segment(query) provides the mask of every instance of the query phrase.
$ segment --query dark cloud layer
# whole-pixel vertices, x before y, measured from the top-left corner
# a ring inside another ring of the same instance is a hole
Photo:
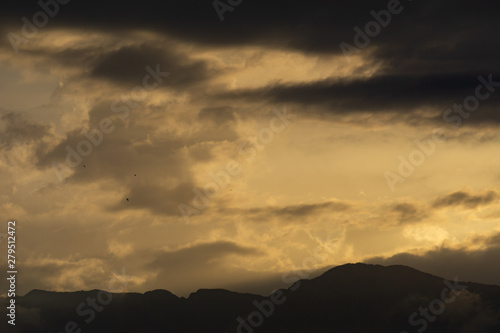
[[[73,26],[99,30],[105,28],[109,30],[149,29],[170,34],[178,38],[209,45],[230,45],[261,44],[292,48],[306,52],[329,53],[340,53],[339,42],[353,42],[355,25],[364,29],[364,24],[373,19],[370,10],[380,11],[387,8],[388,0],[334,1],[315,0],[305,3],[300,1],[260,0],[249,2],[244,1],[231,12],[225,12],[225,20],[221,23],[211,1],[188,0],[175,2],[147,0],[139,3],[111,1],[104,3],[93,0],[84,2],[73,2],[60,7],[60,13],[50,22],[52,26]],[[407,64],[414,64],[415,59],[422,59],[422,64],[426,63],[437,68],[438,62],[449,61],[447,67],[459,68],[473,59],[483,60],[486,66],[493,64],[499,51],[499,36],[490,33],[500,24],[495,14],[500,8],[497,2],[465,0],[458,1],[446,0],[434,1],[426,0],[414,3],[401,0],[402,12],[393,16],[391,22],[372,42],[371,46],[376,48],[378,56],[383,59],[392,58],[395,54],[401,59],[406,59]],[[29,17],[40,9],[36,1],[6,3],[1,15],[10,22],[18,22],[23,15]],[[490,52],[484,52],[487,45]]]
[[[168,82],[165,86],[181,88],[197,83],[200,83],[209,77],[209,72],[205,63],[201,61],[192,61],[185,55],[178,54],[167,48],[164,49],[143,44],[143,45],[131,47],[124,47],[114,51],[102,55],[93,69],[91,75],[95,77],[99,77],[113,80],[121,84],[134,85],[141,85],[143,81],[144,76],[148,74],[146,68],[148,66],[154,70],[159,66],[160,71],[169,73]]]
[[[103,28],[110,30],[149,29],[173,35],[178,38],[204,44],[223,45],[265,44],[293,48],[307,52],[340,53],[339,43],[343,41],[352,43],[354,36],[353,26],[363,27],[368,21],[373,20],[370,10],[380,11],[387,8],[388,1],[384,0],[351,2],[347,0],[334,2],[315,0],[305,3],[298,1],[268,1],[260,0],[249,2],[244,1],[231,12],[225,12],[225,19],[222,25],[211,1],[190,0],[173,2],[148,0],[138,3],[110,1],[104,3],[93,0],[84,2],[72,2],[61,7],[58,15],[50,23],[54,26],[73,26],[99,30]],[[447,64],[446,69],[481,60],[484,66],[493,65],[499,50],[499,35],[490,33],[500,24],[495,14],[500,8],[497,2],[465,0],[458,1],[446,0],[434,1],[426,0],[415,3],[401,0],[402,12],[393,16],[390,23],[372,42],[380,59],[392,58],[395,54],[401,59],[406,59],[406,67],[415,64],[416,59],[422,59],[422,63],[437,68],[437,63],[444,60],[455,60]],[[29,17],[40,9],[35,0],[7,3],[1,15],[10,22],[19,22],[22,16]],[[484,52],[487,46],[490,52]],[[401,69],[395,64],[395,70]]]
[[[431,272],[436,275],[451,279],[457,277],[463,281],[471,281],[490,284],[500,285],[500,268],[492,263],[497,262],[500,255],[500,234],[496,234],[484,239],[478,239],[488,247],[480,250],[469,250],[464,247],[456,249],[449,248],[445,246],[427,252],[422,255],[418,255],[409,253],[400,253],[388,258],[376,257],[365,261],[366,263],[388,265],[406,265],[425,272]]]
[[[307,218],[315,217],[323,213],[330,213],[343,212],[349,209],[352,206],[348,203],[340,201],[308,204],[303,204],[283,206],[273,206],[259,207],[247,209],[223,209],[219,211],[223,213],[234,213],[243,214],[255,221],[264,222],[262,221],[267,221],[272,218],[278,218],[283,223],[287,223],[291,222],[296,223],[297,221],[305,223]]]
[[[361,79],[333,81],[332,79],[302,84],[278,84],[254,90],[244,90],[220,94],[221,98],[255,101],[265,100],[276,103],[294,103],[304,107],[313,106],[318,115],[325,114],[348,115],[364,112],[379,113],[390,113],[400,116],[400,121],[404,120],[433,122],[441,126],[446,124],[442,112],[456,104],[462,104],[467,96],[475,95],[475,89],[480,83],[477,77],[481,74],[488,79],[488,73],[446,73],[435,75],[409,75],[401,74],[382,75]],[[500,117],[497,111],[500,101],[499,95],[492,94],[488,100],[484,101],[478,110],[461,123],[468,125],[491,123],[500,124]],[[412,112],[422,108],[434,107],[438,111],[432,116],[423,117],[419,114]],[[500,82],[500,74],[493,74],[493,82]]]
[[[477,194],[469,193],[465,191],[458,191],[439,198],[434,201],[433,206],[435,208],[439,208],[457,206],[462,206],[466,208],[471,209],[481,206],[490,204],[499,199],[498,194],[494,191],[489,191],[485,193],[481,194]]]
[[[341,114],[363,111],[372,112],[396,112],[404,117],[416,109],[428,106],[444,110],[473,93],[477,83],[477,76],[493,73],[496,80],[500,80],[500,35],[495,33],[500,27],[496,14],[500,8],[497,2],[465,0],[458,1],[444,0],[436,1],[424,0],[416,2],[401,1],[401,13],[391,15],[391,22],[358,51],[378,68],[370,78],[345,81],[327,80],[304,84],[287,85],[277,84],[260,89],[233,93],[228,97],[322,106],[330,112]],[[375,19],[371,13],[387,9],[388,1],[340,1],[332,2],[317,0],[305,3],[298,1],[245,1],[226,13],[222,23],[211,1],[190,0],[170,2],[146,1],[138,3],[108,2],[104,3],[92,1],[72,2],[59,8],[59,14],[50,21],[50,27],[75,28],[113,32],[126,39],[128,31],[149,30],[190,43],[212,47],[255,45],[270,48],[296,50],[307,54],[328,55],[343,55],[339,44],[343,42],[355,45],[355,25],[365,30],[365,24]],[[144,45],[136,47],[123,47],[101,55],[91,70],[91,75],[123,82],[136,82],[143,77],[144,66],[158,63],[172,74],[169,85],[183,89],[195,85],[214,75],[203,61],[191,61],[165,45]],[[8,3],[3,13],[5,29],[21,28],[21,17],[31,15],[40,10],[36,2]],[[481,110],[467,121],[467,126],[488,123],[500,124],[497,109],[500,99],[496,94],[482,104]],[[432,120],[443,123],[441,111]]]

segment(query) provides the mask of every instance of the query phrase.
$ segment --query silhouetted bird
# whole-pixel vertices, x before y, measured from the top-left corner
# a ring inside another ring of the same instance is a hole
[[[126,198],[126,201],[129,201],[129,198]]]

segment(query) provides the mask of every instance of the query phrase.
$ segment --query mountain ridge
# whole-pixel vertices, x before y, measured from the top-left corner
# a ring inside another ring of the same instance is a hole
[[[403,265],[385,266],[357,263],[333,267],[318,277],[298,280],[287,288],[276,290],[268,296],[235,292],[224,289],[200,289],[186,297],[179,297],[169,291],[158,289],[140,293],[111,293],[96,289],[88,291],[60,292],[33,290],[16,300],[19,309],[17,329],[21,332],[64,332],[68,322],[77,325],[74,333],[79,331],[132,333],[175,332],[234,332],[241,333],[266,332],[366,332],[377,333],[417,331],[425,326],[426,332],[451,332],[466,333],[469,326],[479,327],[476,333],[500,332],[500,286],[495,286],[447,280]],[[427,320],[418,312],[428,308],[434,321]],[[30,319],[24,314],[32,314]]]

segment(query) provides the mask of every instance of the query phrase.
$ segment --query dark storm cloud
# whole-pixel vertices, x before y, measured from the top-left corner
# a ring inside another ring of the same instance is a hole
[[[224,140],[234,141],[238,139],[239,137],[235,130],[235,122],[236,120],[234,108],[224,106],[222,107],[210,107],[201,109],[198,114],[198,119],[204,124],[200,132],[194,135],[193,137],[201,141],[226,141]]]
[[[84,69],[85,73],[92,78],[108,80],[129,88],[143,85],[145,76],[154,72],[170,73],[167,77],[161,76],[161,88],[170,88],[183,89],[189,86],[196,86],[217,75],[217,71],[209,69],[208,64],[201,60],[192,60],[190,54],[177,51],[176,46],[167,44],[166,40],[158,40],[154,42],[150,41],[128,46],[120,46],[121,42],[106,42],[110,45],[104,47],[97,42],[90,46],[71,45],[65,48],[39,48],[32,50],[23,50],[23,55],[29,55],[37,62],[40,67],[48,70],[50,66],[64,66],[70,68]],[[153,87],[157,77],[153,76],[145,82]],[[116,35],[118,41],[122,36]],[[44,61],[52,64],[48,65]],[[152,68],[147,71],[147,67]]]
[[[0,147],[8,150],[12,149],[15,144],[28,144],[33,142],[37,142],[49,134],[49,126],[37,124],[29,120],[21,113],[10,112],[0,115]]]
[[[426,120],[444,125],[443,112],[446,108],[450,108],[455,104],[461,104],[467,96],[474,95],[475,89],[479,84],[477,73],[464,73],[462,74],[411,75],[387,75],[351,80],[346,79],[334,81],[330,79],[310,83],[281,85],[275,85],[252,90],[244,90],[220,94],[221,98],[250,100],[255,101],[266,100],[276,103],[294,103],[304,106],[321,106],[324,111],[315,112],[345,115],[361,112],[378,112],[399,114],[404,119],[421,116],[411,115],[411,111],[424,107],[434,107],[441,111]],[[464,124],[477,123],[482,123],[487,121],[500,122],[500,117],[496,109],[500,104],[500,94],[491,96],[479,110],[463,121]],[[500,73],[492,76],[494,82],[500,82]],[[486,73],[484,77],[489,78]]]
[[[91,75],[98,77],[111,79],[121,83],[132,84],[141,82],[145,74],[145,66],[153,66],[163,62],[165,54],[159,49],[149,48],[143,45],[135,47],[124,47],[120,49],[103,55],[93,69]],[[160,66],[161,69],[165,71],[165,66]]]
[[[392,15],[391,22],[359,52],[378,68],[370,78],[340,81],[327,80],[305,84],[285,85],[273,85],[260,89],[219,95],[221,97],[244,98],[258,101],[265,99],[279,103],[291,103],[324,107],[326,113],[345,114],[362,111],[371,112],[397,113],[402,121],[432,120],[443,124],[442,111],[429,120],[410,112],[423,107],[432,107],[444,110],[473,93],[477,83],[477,76],[492,73],[495,80],[500,80],[500,34],[492,33],[500,29],[500,22],[495,14],[500,10],[500,4],[496,2],[465,0],[423,0],[417,2],[401,1],[402,13]],[[110,32],[126,40],[128,31],[149,30],[190,43],[215,47],[257,45],[267,48],[297,50],[308,54],[327,55],[343,55],[339,45],[343,41],[353,45],[356,32],[352,29],[357,26],[364,30],[366,23],[375,20],[371,13],[387,9],[387,0],[339,1],[332,2],[316,0],[305,3],[301,1],[245,1],[226,14],[224,22],[220,22],[211,0],[205,2],[194,0],[163,2],[149,0],[138,3],[103,3],[93,0],[84,2],[72,2],[61,7],[59,14],[49,22],[51,27],[92,29]],[[118,82],[137,82],[142,76],[146,65],[160,63],[163,70],[171,72],[168,83],[173,87],[184,88],[202,81],[212,75],[204,62],[184,59],[187,55],[180,55],[169,49],[169,45],[145,45],[119,48],[109,53],[102,53],[91,71],[92,75],[112,79]],[[500,122],[500,117],[497,109],[500,99],[497,94],[481,104],[481,109],[464,123],[468,126]],[[13,20],[34,13],[40,9],[34,1],[31,7],[27,4],[9,3],[4,10],[7,28],[12,29],[22,22]]]
[[[144,69],[148,66],[154,70],[159,65],[160,71],[170,73],[167,85],[182,88],[195,83],[200,83],[209,77],[209,71],[206,64],[202,61],[193,61],[189,60],[189,55],[175,53],[168,49],[164,49],[143,44],[144,45],[136,46],[123,47],[117,50],[102,55],[93,69],[91,75],[95,77],[110,79],[123,84],[141,84],[145,75],[149,73]]]
[[[109,31],[152,30],[171,35],[186,41],[215,46],[240,45],[259,45],[293,49],[305,52],[323,53],[342,53],[338,44],[342,42],[353,44],[355,32],[353,28],[358,25],[364,31],[365,24],[374,19],[369,12],[387,9],[388,0],[336,1],[313,0],[306,3],[299,1],[262,0],[244,1],[230,12],[226,12],[224,23],[220,21],[211,1],[187,0],[174,2],[146,0],[139,3],[109,2],[104,3],[93,0],[82,2],[72,2],[61,7],[57,16],[50,21],[50,27],[74,27]],[[477,70],[479,66],[500,68],[496,60],[500,54],[500,36],[491,33],[500,27],[496,14],[500,8],[500,4],[491,1],[458,0],[424,0],[416,2],[401,1],[402,12],[392,16],[391,22],[368,44],[375,52],[375,57],[391,64],[392,72],[408,71]],[[36,1],[6,3],[1,14],[11,27],[22,24],[20,17],[30,17],[40,9]]]
[[[439,198],[434,201],[433,206],[435,208],[451,207],[456,206],[461,206],[470,209],[477,208],[477,207],[490,204],[499,199],[499,195],[494,191],[489,191],[485,193],[481,194],[475,194],[464,191],[458,191],[449,194],[445,196]]]
[[[469,250],[465,248],[454,249],[443,247],[429,251],[421,255],[406,253],[400,253],[388,258],[376,257],[366,260],[365,263],[388,265],[406,265],[422,271],[427,272],[450,279],[457,277],[463,281],[471,281],[490,284],[500,285],[500,270],[496,264],[500,255],[500,234],[496,234],[490,238],[490,242],[482,243],[487,245],[487,248],[483,250]]]
[[[379,11],[387,8],[388,0],[336,1],[313,0],[306,3],[301,1],[257,0],[250,2],[244,1],[231,12],[226,12],[224,23],[220,22],[211,1],[188,0],[175,2],[147,0],[137,3],[111,2],[102,3],[94,0],[83,2],[72,2],[61,7],[59,13],[50,23],[55,26],[70,26],[111,30],[150,29],[171,34],[178,38],[211,45],[237,45],[253,43],[277,44],[309,52],[340,52],[338,45],[341,41],[352,42],[354,35],[353,26],[359,26],[364,29],[364,25],[373,18],[370,14],[371,10]],[[430,59],[438,59],[455,54],[453,58],[456,62],[480,55],[482,59],[495,59],[491,53],[498,52],[498,35],[486,35],[499,25],[496,14],[500,6],[497,2],[479,2],[471,0],[454,1],[450,0],[430,1],[423,0],[416,3],[401,1],[403,11],[392,19],[390,24],[372,41],[386,54],[400,53],[413,56],[405,59],[413,59],[421,54],[428,54]],[[15,18],[28,17],[41,9],[36,1],[28,2],[5,4],[2,13],[10,22],[16,22]],[[490,54],[485,54],[473,46],[484,46],[486,41],[491,47]]]

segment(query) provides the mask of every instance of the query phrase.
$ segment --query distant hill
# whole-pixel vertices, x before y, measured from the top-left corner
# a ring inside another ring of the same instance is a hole
[[[269,297],[231,292],[223,289],[199,290],[186,298],[180,298],[167,291],[157,290],[144,293],[131,293],[109,294],[100,290],[69,292],[51,292],[35,290],[17,299],[16,331],[2,319],[1,332],[66,332],[119,333],[213,333],[244,333],[263,332],[286,333],[354,332],[365,333],[435,332],[444,333],[500,333],[500,287],[484,285],[468,282],[449,281],[405,266],[385,266],[360,264],[348,264],[333,268],[316,278],[309,280],[300,280],[286,290],[279,290]],[[1,299],[1,307],[5,309],[5,299]]]

